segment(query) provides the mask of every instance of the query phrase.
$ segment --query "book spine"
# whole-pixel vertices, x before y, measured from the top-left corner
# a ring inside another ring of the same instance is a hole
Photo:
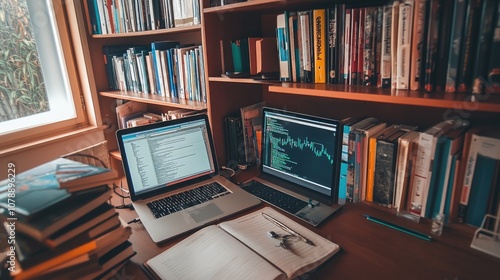
[[[376,85],[376,81],[374,81],[375,71],[375,46],[376,18],[376,14],[377,10],[376,7],[365,8],[364,27],[364,31],[363,66],[363,85],[368,86]]]
[[[336,6],[337,8],[337,59],[338,63],[337,64],[336,74],[338,82],[338,84],[344,84],[344,75],[343,71],[345,54],[345,19],[346,9],[344,4],[340,4]]]
[[[397,70],[398,66],[397,62],[398,44],[398,38],[399,30],[398,32],[399,24],[399,11],[400,1],[394,1],[392,7],[391,30],[391,83],[390,87],[393,89],[397,89]]]
[[[326,26],[326,9],[315,9],[313,11],[314,25],[313,23],[314,49],[314,83],[326,83]]]
[[[496,0],[485,0],[482,4],[481,19],[479,29],[479,37],[477,41],[476,52],[474,56],[474,60],[472,88],[472,93],[479,94],[484,93],[487,85],[487,72],[488,60],[491,52],[491,47],[493,35],[494,19],[497,8],[497,6],[500,6]]]
[[[358,29],[357,55],[358,56],[357,61],[358,65],[357,66],[356,78],[357,77],[356,81],[356,85],[362,85],[363,79],[364,56],[365,34],[364,36],[365,28],[365,9],[363,8],[359,8]]]
[[[396,79],[396,89],[409,89],[410,77],[410,67],[411,45],[412,34],[414,1],[409,0],[400,4],[399,15],[398,37],[397,52],[397,58],[396,62],[397,66]]]
[[[376,149],[377,143],[377,139],[374,137],[370,137],[369,141],[367,167],[367,178],[366,189],[365,200],[369,202],[373,202],[373,190],[374,186],[375,168]]]
[[[439,35],[440,13],[440,0],[430,0],[429,11],[427,34],[426,46],[425,69],[425,75],[424,79],[425,89],[427,92],[431,92],[434,90],[435,82],[435,72],[437,51]]]
[[[465,26],[464,33],[464,40],[462,40],[460,69],[459,70],[457,80],[457,92],[466,92],[470,91],[471,87],[472,80],[473,56],[475,53],[475,46],[474,42],[476,42],[478,38],[478,29],[480,18],[480,6],[481,0],[470,0],[468,6]]]
[[[304,79],[300,81],[304,82],[309,83],[313,81],[313,65],[311,60],[312,56],[311,43],[311,28],[310,23],[311,19],[311,15],[310,11],[303,11],[299,13],[300,30],[299,28],[300,39],[299,42],[301,45],[302,69],[300,70],[304,72]]]
[[[383,16],[382,35],[381,42],[382,40],[381,57],[381,66],[380,64],[381,70],[380,69],[381,77],[381,88],[390,88],[391,84],[391,70],[392,66],[391,57],[391,46],[392,38],[391,40],[392,18],[392,5],[388,4],[383,7]]]
[[[338,70],[338,36],[337,32],[338,28],[338,24],[337,19],[338,15],[337,6],[327,9],[328,27],[328,47],[327,58],[328,56],[327,65],[327,82],[330,84],[338,84],[337,68]]]
[[[403,200],[403,187],[405,179],[407,175],[408,167],[407,162],[408,164],[408,153],[410,141],[402,137],[398,140],[398,148],[396,160],[395,176],[394,185],[395,197],[393,207],[399,210],[401,209],[401,203]]]
[[[467,207],[469,200],[473,177],[476,164],[476,160],[480,145],[483,138],[475,134],[473,134],[470,140],[471,141],[468,152],[465,159],[466,162],[464,163],[466,167],[464,174],[461,191],[458,210],[458,222],[464,223],[466,218]]]
[[[351,27],[352,9],[348,8],[347,10],[347,7],[345,12],[344,31],[344,50],[343,54],[344,58],[343,63],[344,61],[343,72],[343,81],[345,85],[349,85],[350,83],[350,71],[351,43]]]
[[[500,93],[500,71],[497,69],[500,69],[500,52],[492,50],[500,50],[500,4],[497,4],[496,11],[496,18],[493,23],[493,36],[491,44],[491,50],[489,58],[489,62],[487,74],[487,85],[486,92],[491,94],[492,93]]]
[[[289,46],[287,33],[286,28],[285,14],[278,14],[277,17],[277,30],[276,28],[277,45],[279,57],[280,81],[290,81],[291,79],[289,63],[290,59],[289,58]]]
[[[421,81],[423,80],[422,71],[425,54],[425,50],[426,28],[425,29],[428,0],[416,0],[414,7],[413,32],[411,55],[410,72],[410,90],[417,90],[421,89]]]
[[[497,176],[495,174],[498,170],[500,160],[499,156],[495,157],[491,153],[485,154],[481,153],[477,155],[476,163],[476,167],[474,171],[474,176],[471,191],[469,204],[467,208],[466,218],[465,222],[476,227],[480,227],[484,217],[488,212],[488,199],[494,187],[498,182],[495,181]],[[498,138],[496,142],[500,142]]]
[[[372,81],[373,85],[378,87],[382,87],[381,68],[381,57],[383,41],[382,42],[383,19],[383,6],[379,6],[376,8],[375,33],[373,40],[375,44],[374,57],[374,73]]]
[[[359,8],[353,8],[351,15],[351,26],[350,47],[351,51],[350,56],[350,67],[349,71],[350,75],[350,79],[349,84],[352,85],[358,85],[358,81],[359,77],[358,75],[359,47],[359,23],[360,19],[359,14]]]
[[[455,92],[457,84],[458,69],[460,50],[461,45],[457,43],[462,39],[463,34],[463,30],[465,19],[465,15],[467,4],[467,0],[456,0],[453,13],[453,23],[451,27],[451,39],[449,43],[448,62],[448,66],[446,78],[445,92]]]
[[[355,135],[354,131],[351,130],[348,137],[348,159],[346,185],[346,201],[349,202],[355,202],[354,199],[354,166],[356,153],[355,146]]]
[[[434,86],[434,90],[440,92],[445,91],[446,81],[446,76],[448,68],[448,60],[449,46],[451,37],[451,33],[453,17],[453,13],[455,4],[455,0],[451,1],[442,1],[441,6],[440,22],[438,39],[436,59],[435,77]]]
[[[397,145],[395,143],[382,140],[378,140],[377,143],[375,163],[374,185],[373,190],[373,202],[380,205],[391,207],[392,205],[393,192],[394,178],[395,162]]]
[[[299,51],[298,45],[297,28],[297,12],[288,12],[288,30],[289,40],[290,60],[291,78],[292,82],[300,82],[300,63],[298,51]]]
[[[349,135],[351,131],[351,124],[344,124],[342,127],[342,136],[341,157],[339,185],[339,200],[343,199],[344,200],[346,199],[347,191],[347,186],[348,168],[349,164],[348,160],[349,154],[348,149],[349,151]]]

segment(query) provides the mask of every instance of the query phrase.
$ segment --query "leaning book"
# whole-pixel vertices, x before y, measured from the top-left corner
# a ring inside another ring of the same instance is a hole
[[[339,251],[340,247],[336,244],[326,239],[295,222],[272,208],[267,207],[236,219],[203,228],[172,247],[145,262],[143,268],[151,276],[156,279],[291,279],[308,274]],[[293,231],[284,230],[266,217],[271,217]],[[310,242],[307,242],[298,237],[299,234]]]

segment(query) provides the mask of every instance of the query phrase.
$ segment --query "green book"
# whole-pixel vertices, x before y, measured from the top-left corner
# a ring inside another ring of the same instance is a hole
[[[249,72],[250,70],[249,49],[248,44],[248,40],[246,39],[241,39],[237,40],[231,41],[231,46],[234,72]]]

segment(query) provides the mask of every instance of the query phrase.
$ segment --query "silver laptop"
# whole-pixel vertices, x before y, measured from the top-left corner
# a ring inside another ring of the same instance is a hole
[[[160,242],[190,230],[195,229],[229,215],[259,204],[260,200],[249,194],[219,174],[218,166],[208,119],[206,113],[179,119],[119,130],[116,133],[132,203],[141,221],[154,242]]]
[[[249,192],[289,213],[294,215],[315,226],[319,224],[336,211],[341,208],[345,201],[339,201],[338,196],[342,134],[341,123],[337,120],[267,107],[263,107],[262,132],[260,175],[241,186]]]

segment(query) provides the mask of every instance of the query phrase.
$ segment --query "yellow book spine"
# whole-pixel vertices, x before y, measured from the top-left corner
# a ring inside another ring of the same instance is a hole
[[[368,158],[367,167],[367,174],[366,191],[365,200],[369,202],[373,202],[373,198],[374,176],[375,165],[376,143],[376,138],[372,137],[369,140]]]
[[[314,54],[314,79],[315,83],[326,83],[326,34],[325,30],[326,24],[326,9],[314,9],[313,12],[314,23],[313,24],[313,32],[314,40],[313,38]]]

